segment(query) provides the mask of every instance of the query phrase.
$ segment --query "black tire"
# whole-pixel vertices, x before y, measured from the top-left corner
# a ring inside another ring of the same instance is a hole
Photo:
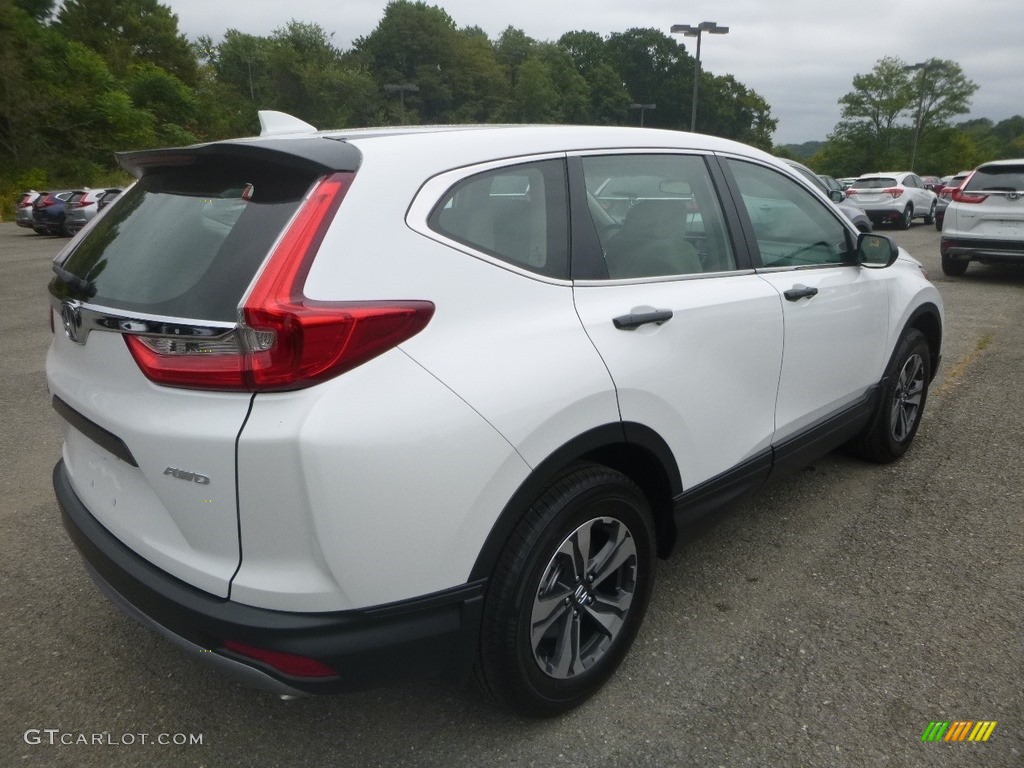
[[[898,222],[898,227],[905,230],[910,228],[913,220],[913,209],[912,205],[908,205],[904,210]]]
[[[851,443],[854,452],[866,459],[881,463],[887,463],[898,459],[907,451],[917,432],[925,406],[931,375],[931,360],[929,347],[925,336],[917,329],[908,329],[897,344],[882,383],[881,400],[877,414],[865,431]]]
[[[944,274],[948,276],[957,277],[964,275],[970,263],[969,259],[956,259],[946,254],[942,254],[941,259],[941,267]]]
[[[925,224],[933,224],[935,221],[935,213],[937,204],[933,201],[929,210],[928,214],[925,216],[924,221]]]
[[[530,717],[554,716],[581,704],[607,681],[628,651],[644,618],[652,587],[655,534],[648,502],[639,488],[624,475],[601,465],[579,464],[557,477],[531,506],[509,539],[492,576],[484,608],[476,678],[487,692],[514,711]]]

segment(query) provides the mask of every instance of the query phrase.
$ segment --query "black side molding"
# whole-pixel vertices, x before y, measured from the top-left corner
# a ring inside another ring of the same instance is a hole
[[[81,414],[58,397],[53,395],[52,406],[55,411],[71,425],[102,447],[131,466],[138,467],[138,463],[125,443],[118,437]]]

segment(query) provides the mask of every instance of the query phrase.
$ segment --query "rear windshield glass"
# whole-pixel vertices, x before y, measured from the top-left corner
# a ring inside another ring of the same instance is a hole
[[[979,168],[965,188],[969,190],[984,190],[1014,192],[1024,191],[1024,163],[1017,165],[993,166]]]
[[[858,179],[852,184],[852,188],[863,189],[882,189],[891,187],[897,185],[896,178],[868,178],[866,179]]]
[[[229,322],[237,319],[237,309],[245,291],[265,257],[315,179],[309,174],[278,167],[217,161],[149,174],[123,194],[60,266],[63,272],[51,284],[51,292],[60,299],[73,298],[108,308],[179,318]]]

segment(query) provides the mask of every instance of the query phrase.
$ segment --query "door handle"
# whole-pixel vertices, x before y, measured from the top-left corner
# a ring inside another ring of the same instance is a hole
[[[669,320],[673,317],[673,310],[654,310],[649,312],[635,313],[628,314],[613,318],[613,323],[616,328],[622,330],[634,330],[639,327],[646,324],[653,323],[660,325]]]
[[[819,289],[799,284],[784,292],[784,296],[788,301],[795,302],[803,298],[809,298],[817,295]]]

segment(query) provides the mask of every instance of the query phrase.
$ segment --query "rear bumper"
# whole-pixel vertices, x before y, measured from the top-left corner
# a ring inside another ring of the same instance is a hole
[[[302,613],[261,609],[215,597],[168,575],[131,551],[99,524],[74,493],[62,460],[54,468],[53,481],[64,525],[100,590],[124,611],[193,655],[197,661],[214,666],[247,685],[280,693],[327,693],[357,690],[415,676],[439,675],[459,682],[468,676],[475,656],[485,584],[483,580],[408,601],[366,609],[328,613]],[[315,659],[338,672],[326,677],[297,677],[223,647],[226,640],[270,651]]]
[[[975,260],[996,263],[1024,263],[1024,240],[1004,240],[977,238],[949,237],[943,236],[940,241],[940,252],[944,256],[960,260]]]

